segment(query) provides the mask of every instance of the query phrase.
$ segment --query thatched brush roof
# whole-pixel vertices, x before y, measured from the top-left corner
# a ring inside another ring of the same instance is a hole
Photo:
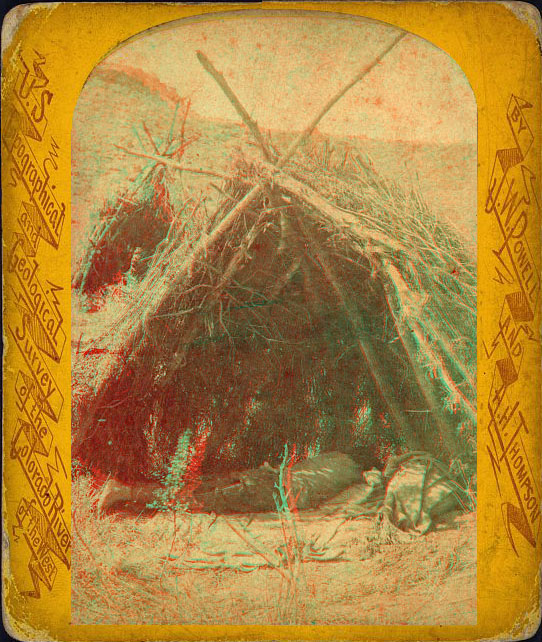
[[[279,456],[286,442],[299,449],[330,449],[353,453],[366,463],[381,461],[387,447],[425,449],[446,460],[473,453],[475,413],[475,266],[454,230],[432,217],[417,195],[386,182],[356,156],[343,168],[317,169],[306,156],[281,173],[265,165],[238,165],[221,188],[225,195],[211,220],[201,215],[171,227],[125,313],[99,345],[108,351],[94,366],[94,391],[84,395],[77,410],[74,455],[100,469],[128,478],[149,475],[153,451],[172,453],[180,435],[189,429],[206,468],[255,466]],[[345,187],[338,206],[329,199],[339,183]],[[245,207],[252,183],[265,185]]]
[[[329,154],[315,155],[301,148],[329,109],[406,35],[401,32],[380,56],[330,99],[281,156],[268,144],[221,74],[203,54],[197,53],[203,67],[213,76],[262,150],[262,162],[237,161],[218,187],[221,197],[211,217],[196,203],[174,217],[167,233],[149,258],[147,270],[116,324],[85,354],[74,370],[74,456],[94,468],[126,480],[165,472],[178,444],[189,444],[188,473],[253,468],[265,461],[277,464],[285,445],[298,456],[325,450],[352,454],[363,466],[382,464],[389,453],[410,449],[428,451],[448,463],[458,462],[473,474],[476,445],[476,274],[474,258],[451,226],[432,215],[415,189],[406,189],[379,176],[360,156],[350,154],[334,164]],[[217,176],[213,171],[185,168],[167,157],[145,154],[163,166]],[[92,385],[79,385],[78,372],[92,367]]]

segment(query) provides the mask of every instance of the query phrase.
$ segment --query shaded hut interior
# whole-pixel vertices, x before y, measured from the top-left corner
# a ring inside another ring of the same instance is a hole
[[[77,411],[76,456],[97,469],[127,480],[163,475],[182,435],[190,431],[194,464],[202,474],[257,467],[265,461],[277,465],[286,444],[300,457],[334,450],[350,454],[365,468],[383,465],[389,453],[424,449],[449,462],[468,451],[460,432],[469,417],[449,400],[456,393],[428,369],[431,356],[401,326],[401,319],[410,313],[391,284],[386,260],[401,261],[401,271],[424,269],[422,254],[408,256],[395,249],[396,240],[376,248],[362,230],[352,231],[330,222],[298,195],[276,186],[265,190],[207,249],[204,256],[194,261],[193,233],[181,227],[155,251],[152,265],[139,285],[139,293],[112,332],[101,339],[107,351],[97,366],[97,391],[84,397]],[[456,278],[448,278],[433,265],[434,272],[415,272],[424,287],[432,282],[434,317],[454,298],[463,294]],[[216,218],[199,233],[209,235],[234,202],[240,203],[249,191],[246,166],[223,187],[230,196],[223,199]],[[454,333],[460,337],[469,322],[455,319]],[[462,352],[475,348],[472,334]],[[452,371],[457,361],[449,357],[445,369]]]

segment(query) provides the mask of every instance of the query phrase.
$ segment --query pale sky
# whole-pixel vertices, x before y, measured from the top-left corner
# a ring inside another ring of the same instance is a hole
[[[196,51],[201,50],[225,76],[228,82],[252,117],[264,128],[300,131],[330,98],[388,45],[399,32],[395,27],[366,19],[349,19],[312,14],[308,15],[254,16],[253,12],[250,17],[240,14],[235,18],[176,22],[144,32],[115,50],[102,64],[106,66],[128,65],[156,75],[164,83],[176,89],[180,96],[192,98],[192,109],[202,116],[239,121],[238,117],[216,83],[201,66],[196,57]],[[472,91],[461,69],[446,53],[417,36],[409,35],[399,43],[369,75],[357,85],[328,113],[319,126],[321,132],[334,135],[351,135],[379,139],[444,143],[476,143],[476,105]]]

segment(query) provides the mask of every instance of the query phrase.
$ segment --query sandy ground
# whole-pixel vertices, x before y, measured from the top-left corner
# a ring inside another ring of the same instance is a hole
[[[73,483],[73,522],[72,623],[77,624],[360,624],[428,624],[451,625],[476,624],[476,514],[455,514],[427,535],[412,538],[383,527],[376,518],[349,518],[325,515],[325,509],[297,514],[292,523],[276,514],[220,516],[202,514],[137,512],[129,511],[97,516],[95,509],[96,491],[92,489],[88,478],[80,477]]]

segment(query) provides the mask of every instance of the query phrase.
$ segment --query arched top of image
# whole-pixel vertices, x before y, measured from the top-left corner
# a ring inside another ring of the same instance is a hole
[[[145,132],[133,133],[143,124],[156,139],[166,138],[177,103],[190,104],[186,128],[200,139],[186,149],[182,160],[221,173],[237,147],[254,147],[254,139],[229,99],[197,57],[200,51],[222,75],[252,120],[282,153],[288,144],[284,134],[300,133],[334,96],[366,68],[374,65],[370,72],[346,92],[320,120],[310,138],[315,144],[328,140],[332,146],[361,148],[378,170],[391,179],[415,184],[437,216],[443,215],[475,245],[476,225],[476,102],[465,74],[449,55],[426,40],[388,24],[370,19],[329,13],[301,12],[237,12],[173,21],[142,32],[118,46],[97,65],[84,85],[74,115],[72,142],[74,170],[72,186],[74,257],[78,256],[77,242],[88,221],[88,208],[109,198],[113,183],[116,191],[126,188],[149,159],[127,154],[118,146],[149,154],[155,145]],[[192,174],[189,182],[199,190],[203,183],[203,175]]]
[[[175,20],[138,33],[119,45],[103,58],[91,75],[108,68],[122,69],[129,74],[137,68],[155,75],[159,81],[183,96],[190,95],[193,110],[205,117],[237,118],[230,105],[197,60],[196,51],[200,50],[222,69],[231,85],[237,87],[246,101],[245,107],[262,128],[303,129],[310,114],[372,61],[402,32],[406,37],[368,77],[341,100],[320,125],[322,131],[370,138],[449,143],[476,143],[476,108],[474,94],[462,69],[447,53],[427,40],[389,24],[369,18],[324,12],[290,11],[262,12],[238,11]]]
[[[72,129],[72,339],[77,348],[72,367],[72,459],[96,478],[108,479],[100,492],[98,511],[119,511],[129,500],[134,511],[151,509],[187,516],[189,511],[220,515],[262,514],[263,534],[276,532],[276,513],[319,510],[346,523],[386,507],[373,524],[388,527],[421,535],[448,525],[464,510],[463,539],[475,542],[477,413],[476,104],[463,72],[446,53],[416,36],[380,22],[309,12],[292,14],[250,12],[206,19],[177,21],[138,35],[111,52],[91,73],[78,101]],[[409,591],[400,610],[386,615],[386,624],[472,623],[476,621],[475,546],[464,559],[473,572],[460,575],[465,599],[450,612],[444,603],[410,614]],[[275,624],[382,624],[382,609],[352,609],[318,594],[314,599],[301,591],[299,603],[310,604],[310,615],[275,611],[267,622]],[[208,621],[186,609],[144,607],[144,619],[166,623],[238,623],[241,608],[245,624],[261,622],[261,604],[245,589],[237,609],[224,599]],[[363,576],[367,547],[356,528],[345,537],[345,561],[357,560],[354,575]],[[167,581],[164,559],[177,558],[178,550],[162,553],[142,536],[142,546],[153,554],[144,568]],[[77,624],[89,622],[88,601],[80,591],[71,603]],[[374,590],[395,605],[397,586],[383,583]],[[237,596],[237,567],[222,559],[234,572],[223,581]],[[334,563],[329,578],[342,587],[345,571]],[[84,496],[86,486],[76,479],[73,497]],[[214,586],[199,592],[203,602],[212,601]],[[368,571],[378,576],[379,557]],[[403,558],[391,570],[402,573]],[[368,593],[361,583],[355,595]]]

